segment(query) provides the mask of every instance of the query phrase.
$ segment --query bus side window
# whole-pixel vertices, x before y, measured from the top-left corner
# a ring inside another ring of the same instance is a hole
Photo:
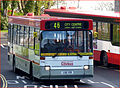
[[[29,27],[25,27],[24,32],[24,45],[27,49],[28,47],[29,35]]]
[[[120,27],[119,24],[113,24],[113,28],[112,39],[112,44],[115,45],[119,46],[120,42],[119,39],[120,41],[119,37],[120,39],[120,33],[119,35],[120,31]]]
[[[19,32],[20,34],[20,25],[17,26],[16,37],[16,44],[20,44],[20,39],[19,34],[20,36]]]
[[[34,28],[32,27],[30,27],[29,36],[29,47],[30,49],[34,49],[34,37],[33,32],[34,34]]]
[[[98,39],[106,40],[110,40],[110,24],[109,23],[105,23],[99,22],[98,25],[98,31],[99,29],[98,34]]]
[[[24,26],[21,26],[19,33],[20,41],[20,45],[23,46],[24,44]]]
[[[14,24],[14,28],[13,39],[14,44],[16,44],[17,38],[16,40],[17,36],[16,38],[17,29],[17,25],[15,24]]]
[[[10,43],[11,39],[11,24],[9,24],[8,27],[8,40]]]
[[[35,38],[35,54],[38,55],[39,55],[40,45],[39,37],[39,33],[40,29],[36,28],[35,29],[36,34],[37,32],[37,36]]]

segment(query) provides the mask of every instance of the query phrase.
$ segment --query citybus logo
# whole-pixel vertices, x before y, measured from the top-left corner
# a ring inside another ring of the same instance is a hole
[[[70,62],[65,61],[61,62],[61,65],[64,66],[73,66],[73,62],[72,61]]]

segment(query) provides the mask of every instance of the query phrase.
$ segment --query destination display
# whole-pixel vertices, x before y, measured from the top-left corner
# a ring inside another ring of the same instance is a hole
[[[45,24],[45,29],[52,30],[70,30],[74,29],[75,30],[84,29],[88,29],[89,27],[89,22],[87,21],[47,21]]]

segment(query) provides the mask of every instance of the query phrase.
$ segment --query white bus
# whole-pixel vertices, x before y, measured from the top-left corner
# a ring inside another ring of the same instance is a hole
[[[17,68],[29,74],[33,77],[43,80],[56,80],[65,79],[78,80],[82,78],[89,77],[93,77],[93,55],[92,34],[93,24],[92,20],[87,19],[69,19],[57,18],[42,16],[36,17],[38,16],[26,16],[20,17],[10,16],[9,19],[8,46],[8,61],[13,67],[13,71],[15,72]]]

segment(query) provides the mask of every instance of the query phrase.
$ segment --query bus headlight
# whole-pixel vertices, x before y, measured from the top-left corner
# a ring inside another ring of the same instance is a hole
[[[48,70],[46,71],[50,70],[50,66],[45,66],[45,70]]]
[[[84,66],[85,71],[86,70],[89,69],[89,66],[85,65],[87,66]]]

